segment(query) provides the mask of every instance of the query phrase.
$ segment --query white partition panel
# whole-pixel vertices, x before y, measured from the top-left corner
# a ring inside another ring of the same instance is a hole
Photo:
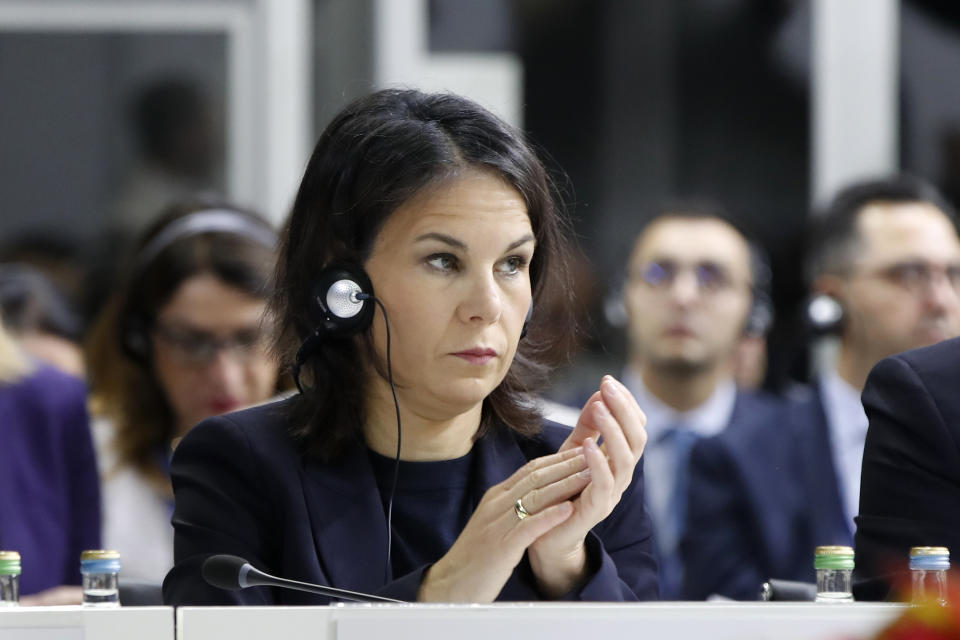
[[[311,148],[310,35],[312,4],[307,0],[97,0],[0,0],[0,32],[15,33],[46,31],[61,33],[107,33],[128,34],[159,32],[225,34],[227,41],[227,153],[226,164],[228,196],[241,204],[256,207],[277,224],[285,217]]]
[[[174,636],[174,615],[172,607],[123,607],[115,609],[85,609],[79,606],[59,607],[19,607],[0,610],[0,640],[171,640]]]
[[[393,640],[488,640],[492,638],[522,638],[526,640],[581,640],[585,638],[668,638],[672,640],[747,640],[751,639],[804,640],[868,639],[906,610],[903,605],[854,603],[849,605],[802,603],[699,603],[579,604],[545,604],[487,605],[350,605],[310,608],[180,608],[177,613],[179,640],[235,640],[274,637],[289,640],[362,640],[387,637]]]
[[[823,203],[841,186],[851,181],[893,172],[898,169],[899,0],[813,0],[813,65],[811,114],[812,120],[812,194],[815,202]]]
[[[179,607],[176,612],[177,640],[198,639],[213,640],[272,639],[295,640],[332,640],[336,637],[332,619],[338,607],[327,607]]]
[[[515,126],[523,127],[523,65],[518,55],[504,52],[438,53],[428,51],[428,0],[373,0],[374,14],[374,82],[379,87],[404,86],[414,87],[427,91],[451,91],[471,98]]]

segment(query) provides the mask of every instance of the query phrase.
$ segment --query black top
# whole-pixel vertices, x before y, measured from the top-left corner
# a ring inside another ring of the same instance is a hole
[[[476,506],[471,486],[471,470],[474,457],[472,451],[465,456],[451,460],[413,462],[400,460],[398,481],[393,503],[392,526],[392,568],[394,578],[405,575],[420,567],[434,563],[449,550],[465,526]],[[395,468],[395,459],[367,450],[386,515]]]

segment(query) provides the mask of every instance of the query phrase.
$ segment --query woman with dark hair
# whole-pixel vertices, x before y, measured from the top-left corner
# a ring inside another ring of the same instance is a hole
[[[281,245],[272,310],[280,325],[277,351],[292,368],[303,393],[282,402],[205,421],[184,438],[173,459],[175,566],[164,582],[165,601],[172,604],[319,604],[329,598],[262,586],[230,593],[205,584],[200,572],[211,555],[232,554],[283,577],[408,600],[477,602],[552,599],[617,601],[656,598],[657,590],[649,523],[642,504],[642,470],[637,464],[645,444],[644,415],[630,394],[614,378],[605,378],[572,430],[542,420],[534,395],[544,384],[557,334],[569,332],[566,303],[548,319],[537,313],[554,296],[566,295],[564,225],[547,172],[521,134],[464,97],[387,89],[358,100],[338,115],[323,133],[308,164]]]
[[[122,552],[122,577],[159,582],[173,564],[173,531],[170,525],[173,498],[168,469],[173,447],[192,426],[204,418],[265,401],[276,394],[281,385],[276,362],[269,352],[273,326],[265,318],[275,264],[277,235],[266,222],[256,216],[228,207],[177,205],[171,209],[141,238],[121,288],[103,309],[87,341],[87,356],[103,486],[105,546]]]

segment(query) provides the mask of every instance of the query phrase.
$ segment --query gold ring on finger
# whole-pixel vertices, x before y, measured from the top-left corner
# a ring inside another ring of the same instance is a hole
[[[524,506],[522,502],[522,498],[518,498],[514,505],[514,510],[516,515],[519,520],[522,520],[526,518],[531,515]]]

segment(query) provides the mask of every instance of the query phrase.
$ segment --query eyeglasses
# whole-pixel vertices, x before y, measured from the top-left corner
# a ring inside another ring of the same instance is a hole
[[[704,261],[689,265],[682,265],[670,260],[650,261],[643,265],[635,275],[651,288],[663,290],[670,288],[683,271],[692,270],[699,293],[708,294],[718,293],[736,288],[738,284],[726,268],[720,264],[710,261]]]
[[[243,329],[226,338],[220,338],[208,332],[177,326],[158,324],[154,330],[155,337],[165,344],[173,358],[184,365],[200,367],[208,365],[215,361],[221,351],[228,351],[237,362],[246,363],[265,354],[266,338],[260,328]]]
[[[867,272],[867,274],[881,278],[899,286],[913,293],[920,293],[928,291],[936,278],[945,280],[955,291],[960,291],[960,264],[941,265],[920,261],[905,261],[896,263]]]

